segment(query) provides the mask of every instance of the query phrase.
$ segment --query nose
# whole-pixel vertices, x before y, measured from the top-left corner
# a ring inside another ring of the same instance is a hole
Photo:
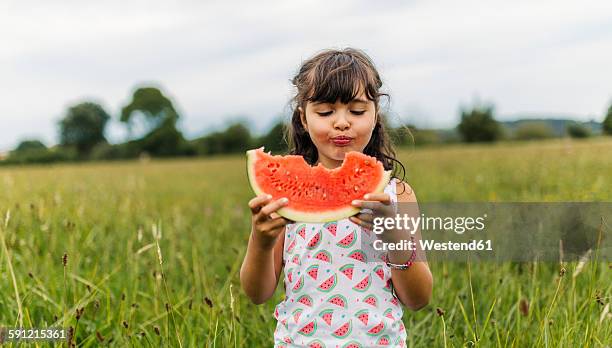
[[[338,130],[343,131],[349,128],[350,124],[344,112],[337,112],[337,116],[335,119],[334,124],[334,128]]]

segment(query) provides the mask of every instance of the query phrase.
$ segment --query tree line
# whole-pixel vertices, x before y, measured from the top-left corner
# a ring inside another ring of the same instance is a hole
[[[118,119],[131,134],[136,118],[145,129],[143,137],[118,144],[111,144],[107,141],[105,133],[108,123],[112,118],[102,106],[94,102],[87,101],[69,107],[64,116],[58,123],[59,137],[59,145],[49,148],[39,140],[33,139],[23,140],[1,164],[46,163],[64,161],[105,160],[138,158],[143,156],[164,157],[189,156],[206,156],[220,154],[243,153],[248,149],[263,146],[268,150],[281,153],[287,151],[287,144],[284,138],[284,123],[280,120],[272,126],[265,135],[257,136],[253,135],[245,124],[237,122],[229,125],[225,130],[210,133],[199,138],[188,140],[176,126],[180,116],[171,100],[155,87],[140,87],[133,92],[130,102],[122,108]],[[444,132],[418,128],[412,125],[386,126],[394,143],[399,146],[459,142],[490,142],[506,139],[528,140],[555,137],[554,133],[547,124],[540,122],[531,122],[521,125],[509,135],[507,131],[494,117],[494,108],[490,103],[460,109],[460,120],[455,132]],[[578,123],[570,123],[566,128],[567,135],[577,138],[591,137],[591,130]],[[612,135],[612,104],[610,106],[602,124],[602,133]]]

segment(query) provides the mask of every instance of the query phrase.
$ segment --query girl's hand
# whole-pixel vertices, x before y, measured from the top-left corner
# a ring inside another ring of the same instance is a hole
[[[270,250],[274,247],[276,241],[280,233],[284,231],[284,226],[291,222],[277,214],[276,211],[288,203],[288,198],[282,198],[275,201],[271,201],[271,196],[263,194],[250,200],[248,204],[252,214],[252,237],[257,246],[263,249]]]
[[[363,200],[353,200],[352,205],[359,208],[368,210],[371,212],[362,212],[349,218],[353,222],[369,230],[372,230],[374,226],[374,218],[379,217],[385,218],[389,217],[394,219],[397,212],[397,206],[391,201],[390,196],[386,193],[371,193],[365,195]]]

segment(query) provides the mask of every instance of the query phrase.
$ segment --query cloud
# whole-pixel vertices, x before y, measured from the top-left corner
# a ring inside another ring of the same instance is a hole
[[[127,101],[134,86],[148,82],[159,84],[172,96],[182,113],[182,127],[190,137],[224,124],[225,120],[242,115],[250,115],[256,129],[263,130],[279,114],[285,112],[292,90],[289,81],[302,61],[322,48],[352,46],[364,49],[377,64],[392,98],[391,108],[397,116],[432,126],[450,126],[456,122],[458,105],[470,103],[475,95],[495,103],[501,115],[525,113],[556,112],[584,117],[603,114],[611,95],[606,86],[612,69],[607,62],[612,60],[612,4],[608,1],[463,1],[396,1],[381,3],[361,1],[272,1],[268,2],[130,1],[81,2],[64,0],[52,2],[32,1],[11,1],[0,3],[0,32],[4,34],[0,50],[0,75],[4,77],[0,92],[4,97],[0,107],[0,149],[12,147],[24,135],[41,137],[51,144],[56,140],[55,122],[70,104],[89,98],[99,99],[114,116]],[[115,124],[111,133],[117,141],[124,135]]]

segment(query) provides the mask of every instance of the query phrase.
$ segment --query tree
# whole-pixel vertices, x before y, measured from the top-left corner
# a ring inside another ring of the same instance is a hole
[[[25,141],[21,141],[14,151],[16,152],[33,151],[42,150],[46,150],[47,148],[41,141],[37,140],[23,140]]]
[[[134,91],[131,102],[122,109],[120,121],[127,124],[130,131],[134,119],[134,115],[139,113],[144,115],[145,121],[149,126],[149,133],[162,126],[167,127],[169,123],[175,125],[179,116],[170,99],[163,95],[159,89],[154,87],[142,87]]]
[[[253,141],[249,130],[243,123],[232,123],[224,132],[215,132],[196,140],[196,145],[200,154],[208,155],[226,153],[238,153],[246,151],[253,146]]]
[[[106,125],[110,117],[106,111],[98,104],[91,102],[85,102],[76,105],[69,108],[66,116],[59,122],[60,128],[60,144],[64,146],[74,146],[77,150],[80,156],[87,155],[95,145],[106,141],[104,134]]]
[[[493,114],[494,107],[491,105],[486,106],[474,106],[471,111],[461,109],[461,121],[457,128],[465,142],[490,142],[498,140],[502,136],[500,124],[494,119]]]
[[[140,114],[144,116],[149,128],[148,133],[141,139],[133,143],[133,146],[140,147],[140,151],[145,151],[153,155],[168,156],[182,154],[183,147],[186,143],[182,133],[175,127],[179,116],[170,99],[163,95],[159,89],[154,87],[142,87],[134,91],[131,102],[122,109],[120,120],[128,125],[128,128],[131,132],[131,126],[135,115]]]
[[[284,133],[285,124],[281,121],[273,126],[259,141],[260,142],[260,146],[264,146],[266,151],[279,152],[285,152],[289,149],[286,140],[285,142]]]
[[[612,135],[612,103],[608,109],[607,114],[603,122],[602,126],[604,134]]]
[[[573,138],[586,138],[590,136],[591,134],[590,130],[583,125],[582,125],[578,123],[570,123],[566,128],[566,132]]]

